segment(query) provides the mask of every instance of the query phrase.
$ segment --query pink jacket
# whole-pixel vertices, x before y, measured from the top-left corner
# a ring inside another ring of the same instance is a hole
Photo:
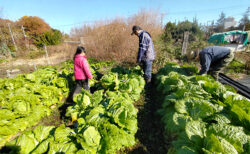
[[[78,53],[75,57],[74,62],[74,75],[76,80],[89,79],[93,78],[92,77],[92,76],[88,62],[86,56],[83,56],[79,54]]]

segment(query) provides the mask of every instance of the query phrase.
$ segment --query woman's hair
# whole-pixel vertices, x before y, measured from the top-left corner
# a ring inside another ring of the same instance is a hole
[[[79,54],[83,53],[82,52],[86,53],[86,51],[84,47],[80,46],[78,46],[74,55],[73,61],[74,60],[76,55]]]

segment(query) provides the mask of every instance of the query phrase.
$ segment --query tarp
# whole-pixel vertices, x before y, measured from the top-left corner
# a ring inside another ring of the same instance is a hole
[[[248,41],[248,33],[243,31],[235,30],[236,31],[232,31],[221,33],[216,33],[210,36],[209,40],[207,41],[210,43],[217,44],[215,45],[228,44],[241,44],[246,45]]]

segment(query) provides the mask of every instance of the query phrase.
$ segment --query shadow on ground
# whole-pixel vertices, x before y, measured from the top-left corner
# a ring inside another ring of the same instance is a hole
[[[156,113],[157,109],[160,108],[161,104],[159,98],[159,96],[156,91],[155,87],[154,78],[153,79],[151,85],[145,87],[145,95],[144,100],[140,100],[136,105],[139,111],[138,114],[138,130],[136,136],[140,143],[132,150],[127,153],[132,154],[166,154],[169,146],[166,142],[164,138],[164,129],[163,125],[160,120],[161,120],[161,116]]]

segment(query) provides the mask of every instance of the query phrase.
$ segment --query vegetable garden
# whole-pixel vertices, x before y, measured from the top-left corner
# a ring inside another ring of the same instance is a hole
[[[1,153],[47,153],[51,154],[56,153],[94,153],[114,153],[127,147],[130,148],[141,142],[136,139],[136,134],[141,127],[138,123],[138,110],[134,103],[141,100],[141,96],[149,90],[145,86],[145,82],[142,76],[143,73],[139,66],[130,68],[120,67],[111,62],[98,62],[94,60],[90,60],[91,71],[94,77],[90,82],[91,92],[84,90],[73,98],[73,102],[65,108],[65,122],[58,126],[50,125],[45,125],[40,122],[43,118],[48,116],[56,109],[64,105],[66,102],[65,98],[69,97],[74,89],[73,65],[71,61],[67,61],[58,67],[46,67],[39,69],[32,73],[21,75],[11,79],[0,79],[0,141]],[[250,153],[250,101],[240,95],[236,94],[234,90],[219,83],[207,76],[198,76],[194,75],[197,70],[195,67],[179,66],[177,64],[169,63],[157,72],[150,91],[156,91],[157,97],[156,103],[160,106],[156,113],[162,118],[158,119],[164,126],[164,131],[162,135],[169,145],[166,153]]]
[[[121,148],[131,146],[135,144],[135,134],[137,131],[137,110],[132,103],[139,99],[145,84],[141,69],[137,67],[130,69],[114,68],[108,73],[103,75],[99,80],[95,72],[105,65],[110,65],[110,63],[95,63],[91,64],[92,72],[95,78],[90,81],[90,86],[95,87],[95,91],[92,95],[86,90],[74,97],[74,104],[67,108],[66,116],[70,118],[74,121],[77,120],[78,124],[77,128],[66,127],[64,123],[58,127],[38,125],[35,129],[26,131],[24,130],[38,124],[42,117],[49,115],[52,109],[58,105],[62,105],[61,99],[69,94],[73,87],[73,64],[67,63],[61,68],[61,72],[57,73],[56,68],[49,67],[37,70],[33,73],[25,75],[20,75],[13,79],[1,79],[1,86],[2,90],[1,95],[1,126],[0,130],[1,134],[1,147],[5,145],[11,147],[11,153],[55,153],[59,152],[68,153],[114,153]],[[24,131],[14,140],[10,141],[20,131]]]
[[[250,101],[243,97],[235,93],[233,89],[229,87],[226,87],[207,76],[197,76],[191,75],[196,72],[195,68],[189,67],[180,67],[175,64],[168,64],[158,72],[157,79],[157,90],[161,93],[162,101],[162,107],[158,112],[162,117],[162,121],[165,125],[165,131],[167,135],[167,138],[171,138],[172,143],[168,153],[205,153],[209,154],[216,153],[231,153],[229,154],[238,153],[250,153],[250,137],[249,133],[250,123]]]

